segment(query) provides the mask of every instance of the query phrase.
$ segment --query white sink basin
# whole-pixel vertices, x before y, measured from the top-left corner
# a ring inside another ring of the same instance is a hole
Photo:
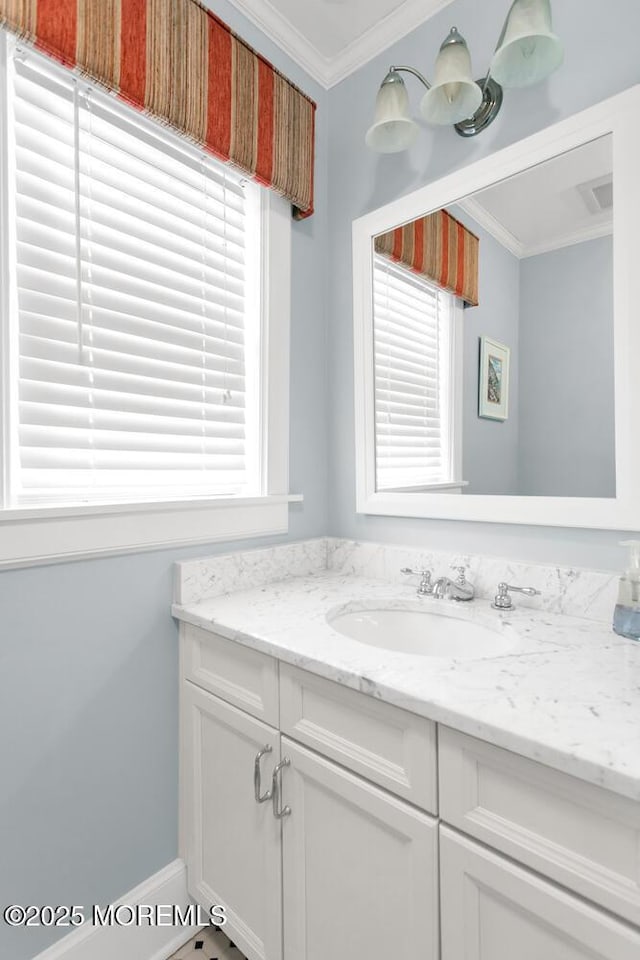
[[[517,642],[517,636],[511,629],[484,625],[443,611],[411,609],[379,609],[371,608],[338,612],[327,617],[329,624],[338,632],[361,643],[394,652],[441,658],[472,659],[502,655],[513,651]]]

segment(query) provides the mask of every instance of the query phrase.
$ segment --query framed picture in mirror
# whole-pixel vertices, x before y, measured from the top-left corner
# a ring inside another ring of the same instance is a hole
[[[505,345],[485,336],[480,338],[480,359],[478,415],[483,418],[501,421],[508,420],[509,382],[510,348]]]

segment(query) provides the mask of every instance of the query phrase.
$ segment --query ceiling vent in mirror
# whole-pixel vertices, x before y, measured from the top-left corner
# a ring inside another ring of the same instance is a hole
[[[612,174],[607,175],[579,185],[577,187],[590,213],[597,214],[609,211],[613,208],[613,187]]]

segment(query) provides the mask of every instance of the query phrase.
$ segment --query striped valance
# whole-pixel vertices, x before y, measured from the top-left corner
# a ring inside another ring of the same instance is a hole
[[[441,287],[451,291],[470,305],[478,306],[478,279],[479,239],[447,211],[442,209],[375,238],[375,251],[396,262],[405,264],[417,273],[422,274]]]
[[[0,0],[0,22],[51,56],[114,91],[125,100],[191,138],[220,159],[232,162],[259,182],[270,187],[292,201],[299,217],[309,216],[313,211],[313,181],[315,104],[196,0]]]

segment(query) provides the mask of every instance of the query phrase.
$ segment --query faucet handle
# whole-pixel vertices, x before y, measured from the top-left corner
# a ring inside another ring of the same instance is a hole
[[[429,596],[433,594],[432,571],[429,569],[414,570],[410,568],[401,568],[401,574],[408,576],[414,575],[421,577],[417,592],[419,596]]]
[[[492,604],[492,608],[500,610],[512,610],[514,606],[510,593],[515,592],[521,593],[530,597],[541,595],[542,592],[532,587],[520,587],[502,582],[498,584],[497,593]]]
[[[456,578],[456,582],[461,585],[467,584],[466,575],[467,566],[461,565],[451,564],[450,569],[454,570],[458,572],[458,577]]]

